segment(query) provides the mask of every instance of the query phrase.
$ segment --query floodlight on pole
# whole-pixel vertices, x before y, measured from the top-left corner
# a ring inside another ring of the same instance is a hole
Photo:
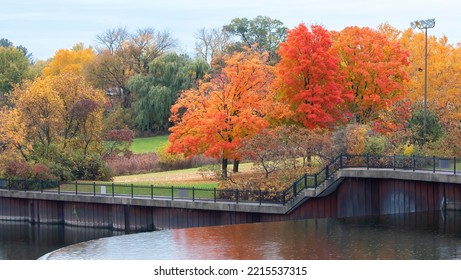
[[[425,57],[424,78],[424,119],[423,136],[423,140],[425,143],[426,137],[426,131],[427,99],[427,48],[428,50],[427,43],[427,29],[430,28],[434,28],[435,26],[435,19],[429,19],[425,20],[418,20],[410,23],[411,27],[414,29],[418,28],[419,29],[424,29],[425,31]]]

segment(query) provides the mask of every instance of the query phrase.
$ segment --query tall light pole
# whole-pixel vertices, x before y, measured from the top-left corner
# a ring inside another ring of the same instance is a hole
[[[428,50],[427,43],[427,29],[430,28],[434,28],[435,26],[435,19],[429,19],[425,20],[418,20],[410,23],[411,27],[414,29],[416,28],[425,30],[425,57],[424,78],[424,117],[423,138],[424,143],[426,139],[426,131],[427,99],[427,48]]]

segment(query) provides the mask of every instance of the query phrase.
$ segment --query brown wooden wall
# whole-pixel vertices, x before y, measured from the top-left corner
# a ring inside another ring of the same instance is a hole
[[[90,227],[109,228],[133,231],[181,228],[276,221],[336,217],[360,216],[418,212],[442,209],[444,202],[461,201],[461,186],[456,184],[398,180],[394,179],[364,178],[346,178],[341,182],[336,191],[325,197],[313,198],[309,199],[288,214],[282,215],[239,212],[211,210],[203,210],[110,204],[74,202],[0,197],[0,219],[29,221],[33,223],[64,223],[69,225]]]
[[[299,219],[356,216],[379,215],[402,213],[408,213],[437,210],[442,209],[444,202],[444,196],[447,201],[461,201],[461,186],[454,184],[430,182],[398,180],[394,179],[366,178],[346,178],[338,187],[337,191],[326,197],[316,198],[308,200],[290,214],[290,219]]]

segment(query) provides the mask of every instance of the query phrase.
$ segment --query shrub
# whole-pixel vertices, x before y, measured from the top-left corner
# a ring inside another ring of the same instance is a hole
[[[106,153],[109,157],[117,155],[121,153],[125,155],[131,154],[130,149],[129,151],[131,145],[133,141],[134,135],[133,131],[129,129],[120,129],[116,130],[110,130],[107,134],[105,138],[106,142]]]
[[[410,130],[413,132],[413,141],[420,144],[424,144],[426,142],[435,142],[442,138],[444,133],[443,128],[438,116],[434,112],[428,111],[426,113],[426,127],[424,127],[424,111],[420,110],[413,113],[411,118],[408,122]]]
[[[364,152],[367,154],[374,155],[383,155],[390,154],[389,150],[390,150],[388,138],[387,138],[383,136],[371,136],[365,140],[365,148]]]
[[[403,149],[403,155],[408,156],[409,156],[413,155],[415,148],[413,144],[408,144],[404,145],[402,149]]]
[[[238,189],[239,191],[239,200],[259,201],[260,197],[260,193],[264,201],[282,202],[282,194],[284,190],[303,175],[306,170],[281,169],[272,173],[270,177],[264,178],[263,174],[259,172],[243,175],[244,176],[235,174],[229,179],[220,181],[219,186],[219,193],[218,198],[229,199],[235,199],[236,192],[232,191]]]
[[[32,173],[32,169],[28,162],[22,161],[11,161],[7,162],[4,168],[4,176],[9,179],[29,179]]]
[[[56,176],[51,173],[49,167],[44,164],[40,163],[36,163],[32,168],[32,178],[38,180],[55,180],[57,179]]]
[[[114,156],[110,158],[106,159],[106,163],[114,177],[115,176],[125,175],[132,174],[137,174],[147,172],[159,171],[158,158],[155,153],[145,153],[143,154],[134,154],[129,157],[121,156]]]
[[[76,179],[85,180],[109,180],[112,178],[110,169],[102,159],[99,155],[94,154],[83,158],[78,158],[74,160],[74,167],[72,171],[73,174]]]
[[[52,180],[56,181],[58,178],[52,174],[51,170],[44,164],[40,163],[32,164],[23,160],[18,160],[14,161],[9,161],[4,164],[3,172],[3,176],[8,179],[21,180],[15,183],[10,187],[16,187],[21,189],[26,187],[23,183],[23,180],[27,180],[27,187],[29,189],[44,187],[48,187],[48,184],[44,184],[38,183],[34,185],[36,181],[48,181]]]
[[[192,167],[192,161],[190,158],[186,158],[183,154],[172,154],[167,152],[168,146],[168,144],[167,144],[157,152],[160,167],[162,170],[166,170],[183,169]]]
[[[54,176],[60,180],[65,181],[72,181],[76,179],[73,173],[72,174],[72,169],[71,164],[65,164],[62,162],[50,162],[48,165],[51,174],[55,175]]]

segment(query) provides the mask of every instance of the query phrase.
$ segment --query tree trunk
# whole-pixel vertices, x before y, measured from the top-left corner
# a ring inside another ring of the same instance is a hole
[[[227,174],[227,170],[228,160],[227,158],[223,158],[222,161],[222,176],[221,174],[222,179],[226,179],[228,178]]]
[[[29,160],[22,147],[22,145],[19,145],[19,148],[18,148],[22,156],[27,163]]]
[[[233,165],[233,171],[234,173],[238,173],[239,172],[238,168],[239,170],[239,162],[238,160],[234,160]]]

